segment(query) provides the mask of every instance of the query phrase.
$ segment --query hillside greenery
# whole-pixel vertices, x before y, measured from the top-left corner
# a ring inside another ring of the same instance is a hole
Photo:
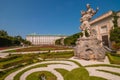
[[[64,39],[64,45],[67,46],[74,46],[75,44],[75,43],[80,36],[82,36],[82,33],[80,32],[78,33],[77,33],[67,37],[67,38]],[[55,44],[56,42],[56,45],[62,45],[61,40],[62,39],[57,39],[59,40],[56,40]]]
[[[8,31],[0,30],[0,47],[4,47],[13,46],[18,46],[22,44],[20,43],[30,45],[30,42],[25,40],[26,39],[23,39],[20,35],[16,36],[12,37],[14,36],[9,36],[7,32]]]

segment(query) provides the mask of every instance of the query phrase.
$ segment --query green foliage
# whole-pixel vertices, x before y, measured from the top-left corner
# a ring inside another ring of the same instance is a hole
[[[116,12],[113,12],[113,16],[114,20],[113,19],[114,29],[111,30],[110,35],[110,39],[112,42],[112,48],[118,50],[116,49],[120,49],[120,27],[118,27],[118,21],[119,15],[118,17]]]
[[[69,51],[71,52],[56,52],[46,53],[42,53],[39,55],[43,60],[48,59],[58,59],[63,58],[61,59],[65,58],[64,59],[70,58],[74,55],[73,52]]]
[[[120,68],[120,66],[108,64],[94,64],[90,65],[83,66],[85,67],[102,67],[100,66],[107,67],[111,67],[116,68]]]
[[[114,27],[118,27],[118,21],[117,23],[119,16],[118,17],[116,12],[113,12],[113,15],[112,15],[114,19],[113,21]]]
[[[111,41],[115,41],[116,43],[120,43],[120,28],[119,27],[115,27],[115,28],[111,30],[110,35],[110,39]]]
[[[120,55],[118,54],[112,54],[108,53],[107,55],[111,64],[120,64]]]
[[[43,79],[40,79],[40,77],[43,73],[45,75],[46,79],[47,80],[57,80],[57,77],[53,74],[51,72],[45,71],[38,71],[40,72],[35,72],[29,75],[26,79],[27,80],[41,80]]]
[[[25,54],[25,55],[21,55],[20,53],[19,55],[12,55],[7,57],[7,58],[2,58],[2,59],[0,59],[0,68],[6,69],[5,68],[8,68],[13,66],[18,66],[18,65],[21,65],[21,63],[27,63],[27,64],[30,64],[33,63],[34,61],[37,62],[38,60],[37,58],[39,54]],[[36,60],[36,61],[35,60]]]
[[[97,71],[99,71],[109,73],[115,75],[120,76],[120,73],[112,72],[113,71],[103,70],[97,69]]]
[[[82,36],[82,35],[81,31],[80,33],[73,34],[73,35],[68,37],[64,39],[64,43],[66,46],[70,46],[75,45],[75,43],[80,36]]]
[[[61,43],[61,39],[57,39],[55,42],[56,45],[63,45]]]
[[[58,72],[61,73],[62,76],[64,77],[69,71],[65,69],[60,68],[56,68],[58,69],[54,69]]]
[[[77,68],[72,70],[72,71],[68,73],[64,76],[65,78],[65,80],[89,80],[89,74],[87,70],[85,68],[81,67],[82,68]]]
[[[88,80],[108,80],[100,77],[93,76],[90,76],[90,79]]]
[[[1,58],[0,61],[1,62],[7,61],[18,58],[19,57],[21,57],[21,55],[12,55],[14,56],[10,56],[6,58],[5,56],[5,58]]]
[[[8,35],[7,31],[1,30],[0,31],[0,36],[8,36]]]
[[[11,46],[18,46],[22,44],[20,43],[23,43],[29,45],[31,44],[29,43],[31,42],[27,41],[20,36],[19,35],[14,37],[8,35],[7,31],[1,30],[0,31],[0,47]]]

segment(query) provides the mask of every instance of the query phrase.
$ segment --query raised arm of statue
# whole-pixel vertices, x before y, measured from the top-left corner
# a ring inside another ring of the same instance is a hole
[[[81,16],[83,16],[87,13],[85,11],[81,11]]]
[[[94,12],[94,10],[92,11],[93,15],[97,13],[99,9],[99,8],[98,6]]]

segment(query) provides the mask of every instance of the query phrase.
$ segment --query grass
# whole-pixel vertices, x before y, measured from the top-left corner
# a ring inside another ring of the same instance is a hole
[[[54,70],[59,71],[57,72],[62,73],[60,74],[64,77],[69,71],[64,69],[58,68]]]
[[[0,76],[0,80],[4,80],[4,78],[13,72],[14,72],[22,68],[23,67],[20,67],[12,69],[5,71],[4,72],[3,76],[1,73]]]
[[[107,80],[107,79],[99,77],[94,76],[90,76],[90,79],[88,80]]]
[[[28,76],[27,76],[26,80],[42,80],[40,78],[41,74],[44,74],[46,78],[46,80],[57,80],[57,77],[50,72],[46,71],[42,71],[38,72],[35,72],[31,74]]]
[[[88,65],[84,67],[95,67],[104,66],[111,67],[120,68],[120,66],[108,64],[96,64],[92,65]]]
[[[99,71],[104,72],[112,74],[119,76],[120,76],[120,73],[118,73],[110,71],[97,69],[97,71]]]
[[[1,66],[2,65],[14,62],[22,60],[22,58],[20,56],[19,58],[13,59],[8,61],[0,62]]]
[[[0,62],[0,68],[4,68],[4,69],[9,67],[19,65],[25,63],[27,64],[37,62],[40,60],[36,59],[39,57],[38,54],[17,54],[16,56],[18,56],[19,55],[19,57],[10,59],[11,60],[8,60],[7,61],[7,59]],[[13,53],[13,55],[8,56],[8,59],[9,59],[9,57],[14,56],[15,56]]]
[[[9,59],[11,60],[1,61],[0,64],[2,69],[2,66],[4,66],[4,64],[7,68],[8,66],[5,65],[11,63],[10,64],[9,67],[14,65],[13,63],[15,63],[15,65],[19,64],[17,65],[22,64],[24,65],[21,65],[22,67],[28,65],[32,63],[34,63],[38,62],[38,59],[36,59],[42,56],[45,57],[42,55],[46,55],[46,54],[20,54],[19,53],[20,57]],[[58,52],[56,53],[50,53],[49,57],[48,54],[47,57],[47,58],[55,60],[61,59],[62,61],[64,57],[64,59],[65,59],[69,58],[73,56],[73,52]],[[0,72],[0,76],[2,80],[4,77],[5,76],[9,74],[9,72],[13,71],[11,70],[6,70],[8,71]],[[52,56],[54,58],[51,58],[51,54]],[[14,54],[9,55],[11,56]],[[19,55],[17,54],[16,54],[17,56]],[[29,60],[26,60],[27,59]]]
[[[56,59],[55,60],[60,58],[65,59],[71,58],[74,54],[73,51],[68,51],[70,52],[56,52],[46,53],[42,53],[39,55],[42,59],[46,60],[44,59],[54,59],[52,60]]]
[[[117,55],[108,53],[107,55],[111,64],[120,64],[120,55],[116,54]]]
[[[32,69],[40,67],[47,67],[47,65],[54,64],[61,64],[68,65],[70,64],[58,63],[47,63],[45,64],[41,64],[33,66],[22,71],[17,74],[14,78],[14,80],[19,80],[20,76],[25,72],[31,69]]]
[[[72,60],[66,60],[69,61],[73,62],[80,67],[82,67],[82,65],[76,61]]]
[[[65,73],[64,80],[89,80],[89,74],[87,70],[86,69],[82,67],[83,68],[78,68],[74,69],[68,73],[66,75]]]
[[[22,71],[17,74],[14,78],[14,80],[19,80],[20,76],[25,72],[31,69],[41,67],[47,67],[47,64],[41,64],[39,65],[33,66]]]
[[[54,70],[58,71],[60,74],[61,72],[61,74],[64,78],[64,80],[107,80],[107,79],[99,77],[93,76],[89,76],[89,74],[87,70],[83,67],[81,67],[79,68],[73,69],[72,71],[68,71],[64,69],[59,69],[61,68],[57,69]]]

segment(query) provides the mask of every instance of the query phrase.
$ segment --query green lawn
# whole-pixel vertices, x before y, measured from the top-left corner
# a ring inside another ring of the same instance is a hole
[[[96,70],[99,71],[109,73],[115,75],[120,76],[120,73],[110,71],[106,70],[102,70],[98,69]]]
[[[60,74],[64,77],[69,71],[64,69],[58,68],[54,70],[59,71],[57,72],[62,73]]]
[[[58,63],[48,63],[44,64],[39,64],[26,69],[18,73],[14,78],[14,80],[19,80],[20,76],[25,72],[31,69],[42,67],[47,67],[47,65],[54,64],[61,64],[68,65],[70,64]]]
[[[93,76],[89,76],[89,74],[87,70],[83,67],[81,67],[79,68],[74,69],[71,71],[70,72],[64,69],[59,69],[61,68],[55,70],[57,70],[60,74],[61,72],[61,74],[64,78],[64,80],[108,80],[100,77]]]
[[[42,75],[40,74],[44,74],[46,78],[46,80],[57,80],[56,76],[51,73],[52,72],[45,71],[41,71],[39,72],[35,72],[29,75],[26,79],[27,80],[41,80],[39,77]]]
[[[71,52],[56,52],[46,53],[42,53],[39,55],[42,59],[46,60],[44,59],[52,59],[56,60],[61,58],[62,59],[67,59],[73,57],[74,55],[73,51],[69,51]]]
[[[120,55],[118,54],[112,54],[108,53],[107,55],[111,64],[120,64]]]
[[[105,67],[103,66],[107,67],[120,68],[120,66],[109,64],[95,64],[91,65],[84,66],[86,67],[97,67],[102,66]]]
[[[0,68],[4,68],[4,69],[9,67],[14,66],[20,65],[24,63],[27,64],[37,62],[40,60],[36,59],[40,56],[38,54],[18,54],[14,55],[14,54],[10,56],[9,56],[6,58],[4,58],[0,59],[1,60],[0,63]],[[10,57],[14,56],[18,56],[19,55],[21,56],[14,58],[9,58]],[[8,60],[6,59],[8,58]]]

